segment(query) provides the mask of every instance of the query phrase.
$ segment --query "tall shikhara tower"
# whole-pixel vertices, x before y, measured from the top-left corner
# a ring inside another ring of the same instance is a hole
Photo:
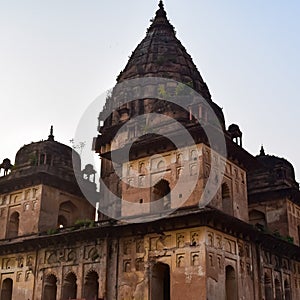
[[[126,66],[117,79],[117,83],[99,116],[99,135],[95,140],[95,150],[102,157],[101,172],[101,203],[103,211],[113,217],[120,218],[152,214],[166,214],[178,208],[195,208],[209,204],[245,221],[248,219],[245,168],[255,164],[252,157],[241,147],[241,133],[237,125],[232,125],[227,132],[222,109],[212,99],[208,88],[201,76],[191,57],[176,36],[174,28],[169,21],[162,1],[159,7],[145,37],[133,52]]]

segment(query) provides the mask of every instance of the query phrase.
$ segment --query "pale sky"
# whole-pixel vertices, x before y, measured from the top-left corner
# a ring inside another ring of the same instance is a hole
[[[0,97],[1,101],[0,134],[0,163],[6,156],[13,161],[17,150],[25,144],[47,138],[50,125],[54,125],[55,139],[70,146],[69,140],[73,138],[79,119],[91,102],[99,95],[114,86],[116,77],[125,66],[129,56],[144,36],[157,9],[158,0],[103,1],[96,0],[0,0]],[[295,167],[297,176],[300,180],[300,144],[298,131],[300,126],[300,100],[298,95],[300,62],[300,2],[296,0],[253,0],[249,1],[231,0],[193,0],[177,1],[165,0],[165,8],[179,38],[193,59],[210,90],[214,101],[223,108],[227,126],[236,122],[243,131],[243,147],[255,156],[263,143],[267,153],[287,158]],[[95,118],[95,137],[97,123]]]

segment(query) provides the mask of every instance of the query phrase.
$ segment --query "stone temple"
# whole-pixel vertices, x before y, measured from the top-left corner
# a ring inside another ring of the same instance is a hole
[[[6,158],[1,165],[0,197],[0,300],[66,300],[70,299],[143,300],[176,300],[189,299],[232,300],[245,299],[284,300],[300,300],[300,194],[293,167],[286,159],[266,154],[263,148],[257,156],[250,155],[242,146],[242,132],[237,124],[226,125],[222,110],[213,100],[206,84],[185,48],[176,37],[175,29],[169,22],[163,3],[161,1],[145,37],[133,52],[126,66],[117,78],[117,83],[99,116],[98,136],[95,127],[94,151],[99,154],[101,169],[100,192],[98,192],[93,165],[82,167],[79,155],[69,147],[56,141],[52,130],[46,140],[25,145],[17,152],[14,165]],[[99,211],[94,210],[96,202]]]

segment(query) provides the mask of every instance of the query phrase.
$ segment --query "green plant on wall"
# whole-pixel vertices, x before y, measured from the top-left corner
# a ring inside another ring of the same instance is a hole
[[[38,158],[36,154],[31,154],[30,157],[30,163],[32,166],[36,166],[38,162]]]
[[[82,220],[80,219],[76,221],[75,224],[78,227],[86,227],[84,228],[88,227],[91,228],[95,226],[95,221],[90,219],[84,219]]]

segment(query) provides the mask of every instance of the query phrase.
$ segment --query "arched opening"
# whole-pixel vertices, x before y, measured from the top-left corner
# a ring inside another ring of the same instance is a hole
[[[69,273],[64,279],[62,289],[62,300],[75,299],[76,299],[77,295],[77,283],[76,285],[77,278],[75,274],[73,273]]]
[[[251,224],[259,228],[264,229],[267,227],[266,217],[264,213],[260,211],[256,210],[251,210],[249,214],[249,220],[250,224]]]
[[[271,279],[269,275],[265,273],[264,276],[264,286],[265,296],[265,300],[273,300],[274,298],[273,299],[272,284]]]
[[[70,201],[68,201],[60,204],[58,214],[58,226],[60,225],[64,225],[62,226],[65,227],[72,225],[75,222],[74,217],[75,214],[76,216],[77,209],[75,205]]]
[[[99,281],[98,283],[99,277],[96,271],[90,271],[86,276],[85,278],[83,290],[83,298],[85,298],[87,300],[91,300],[98,299],[98,297]]]
[[[233,267],[231,266],[226,266],[226,273],[225,284],[226,296],[226,300],[237,300],[237,284],[235,271]]]
[[[12,300],[13,281],[12,279],[8,278],[4,280],[3,280],[2,284],[1,293],[1,300]]]
[[[163,179],[154,185],[152,195],[151,212],[160,212],[164,210],[172,208],[171,207],[171,200],[170,193],[171,191],[170,186],[168,181],[164,179]]]
[[[281,284],[278,278],[276,278],[275,281],[275,300],[282,300],[282,297]]]
[[[9,221],[7,231],[7,238],[13,238],[18,236],[19,228],[19,213],[17,212],[13,212],[15,213],[12,213],[9,219]]]
[[[161,263],[157,263],[152,267],[151,274],[151,282],[150,280],[151,289],[150,294],[151,292],[151,300],[170,300],[170,268],[167,264]]]
[[[55,275],[51,274],[52,275],[48,275],[44,280],[43,289],[43,294],[42,299],[45,300],[56,300],[57,288],[57,279]]]
[[[291,297],[291,290],[290,285],[288,280],[286,279],[284,282],[284,288],[285,296],[285,300],[289,300],[293,299]]]
[[[222,192],[222,210],[226,213],[230,215],[233,215],[233,204],[232,202],[230,190],[227,184],[228,183],[223,183],[221,188]]]
[[[68,223],[67,219],[63,216],[61,215],[59,215],[58,218],[57,226],[58,228],[62,228],[67,227]]]

